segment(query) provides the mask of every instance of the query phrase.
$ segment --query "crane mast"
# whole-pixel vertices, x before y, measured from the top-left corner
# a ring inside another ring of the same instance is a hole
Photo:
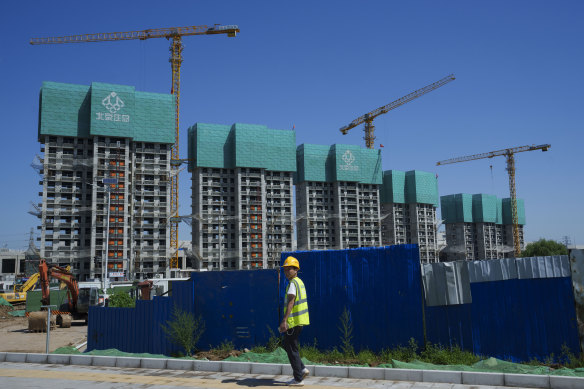
[[[355,119],[348,125],[340,128],[341,134],[346,135],[349,130],[361,124],[365,123],[364,131],[365,133],[364,139],[366,143],[366,147],[371,149],[374,148],[375,139],[374,132],[375,128],[372,121],[378,116],[386,113],[421,96],[434,90],[456,79],[453,74],[452,74],[436,82],[419,89],[388,104],[378,108]]]
[[[492,158],[498,156],[505,156],[506,160],[507,170],[509,178],[509,186],[511,202],[511,208],[513,229],[514,251],[515,257],[519,257],[521,254],[518,220],[515,178],[515,161],[514,154],[521,152],[540,150],[543,152],[547,151],[551,146],[550,144],[544,144],[540,145],[530,145],[511,148],[478,154],[454,158],[437,162],[437,166],[487,158]]]
[[[182,161],[179,157],[179,125],[180,103],[180,72],[183,59],[182,55],[183,47],[182,36],[227,34],[228,37],[235,37],[240,30],[237,25],[216,25],[210,26],[203,25],[194,26],[162,28],[134,31],[73,35],[58,37],[31,38],[30,45],[97,42],[128,40],[144,40],[154,38],[165,38],[170,40],[170,60],[172,73],[171,94],[175,94],[175,141],[171,149],[171,168],[178,168]],[[170,246],[172,253],[170,264],[170,268],[178,268],[178,224],[180,220],[178,216],[178,174],[171,174],[171,181],[170,240]]]

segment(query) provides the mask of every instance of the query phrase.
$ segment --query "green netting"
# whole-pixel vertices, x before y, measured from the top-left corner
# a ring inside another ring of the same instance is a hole
[[[497,199],[497,213],[496,224],[500,224],[499,225],[503,224],[503,220],[502,211],[503,208],[502,203],[502,199],[498,198]]]
[[[413,203],[432,204],[438,207],[438,200],[437,179],[434,173],[413,170],[405,173],[405,197],[406,203],[413,204]]]
[[[262,125],[257,125],[236,123],[231,127],[234,129],[235,155],[235,163],[236,167],[247,167],[264,168],[271,171],[281,171],[296,172],[297,168],[296,163],[296,135],[295,131],[270,129]]]
[[[56,135],[85,138],[96,135],[131,138],[135,141],[140,141],[158,143],[175,143],[175,101],[173,95],[141,92],[136,92],[134,87],[128,86],[94,82],[89,86],[49,82],[44,82],[40,91],[39,135]]]
[[[297,161],[297,175],[296,182],[301,183],[306,181],[321,182],[325,182],[330,181],[329,155],[330,147],[322,145],[303,144],[297,147],[296,155]]]
[[[12,306],[12,304],[11,304],[6,300],[4,298],[0,297],[0,305],[8,306]]]
[[[49,82],[43,82],[40,93],[39,121],[38,136],[48,134],[75,137],[88,137],[90,125],[90,105],[89,86]]]
[[[201,123],[197,123],[189,128],[189,166],[191,170],[196,167],[221,168],[231,169],[236,167],[263,168],[272,171],[283,171],[296,172],[296,131],[271,129],[265,126],[248,124],[236,123],[231,126]]]
[[[390,203],[397,203],[401,204],[405,203],[405,180],[406,174],[404,171],[392,170],[387,171],[383,172],[383,183],[380,189],[381,202],[385,204]]]
[[[8,311],[9,315],[16,317],[24,317],[26,312],[25,310],[18,310],[9,312]]]
[[[442,219],[444,219],[446,224],[466,222],[471,223],[473,222],[473,196],[469,194],[461,194],[441,196]]]
[[[74,347],[72,346],[66,346],[64,347],[60,347],[55,350],[50,353],[52,354],[81,354],[81,352]]]
[[[502,214],[503,224],[508,225],[513,224],[512,220],[511,203],[511,198],[503,198],[502,201]],[[518,223],[520,225],[525,225],[525,218],[524,199],[516,199],[517,203]]]
[[[289,363],[289,359],[285,350],[279,347],[275,351],[268,353],[260,353],[250,352],[244,353],[237,357],[231,356],[225,359],[227,361],[252,362],[261,363],[270,363],[285,364]],[[312,365],[316,363],[314,363],[305,358],[301,358],[305,365]]]
[[[50,353],[55,354],[78,354],[100,356],[124,357],[147,358],[156,358],[160,359],[165,358],[172,358],[162,354],[138,353],[131,353],[125,352],[115,349],[97,350],[93,350],[88,352],[82,353],[73,346],[68,346],[66,347],[61,347]],[[197,358],[187,357],[174,358],[177,359],[183,359],[194,360]]]
[[[480,361],[472,365],[438,365],[417,360],[410,362],[403,362],[392,360],[391,364],[378,365],[381,367],[407,369],[439,370],[462,371],[486,372],[499,373],[526,374],[547,375],[577,376],[584,377],[584,368],[571,369],[567,368],[553,369],[547,366],[536,366],[509,362],[494,358],[489,358]]]
[[[584,368],[571,369],[567,368],[553,369],[547,366],[522,364],[509,362],[494,358],[489,358],[480,361],[472,365],[442,365],[429,363],[417,360],[410,362],[403,362],[396,360],[391,360],[391,363],[381,364],[375,367],[386,368],[391,368],[425,370],[440,370],[486,372],[499,373],[527,374],[548,375],[573,376],[584,377]],[[274,351],[269,353],[262,353],[250,352],[244,353],[236,357],[233,355],[223,360],[228,361],[285,364],[290,363],[286,353],[282,348],[278,348]],[[161,354],[137,353],[129,353],[120,351],[116,349],[109,349],[105,350],[94,350],[82,354],[87,355],[125,357],[148,358],[170,358]],[[75,347],[71,346],[57,348],[52,354],[81,354]],[[313,362],[305,358],[301,358],[305,365],[324,365],[322,364]],[[195,360],[197,358],[187,357],[176,358],[181,359]],[[366,367],[367,365],[350,364],[346,366],[362,366]]]
[[[472,196],[472,207],[473,221],[480,223],[497,223],[497,215],[498,209],[497,207],[498,201],[497,197],[493,195],[483,194],[476,194]]]
[[[296,154],[298,170],[297,177],[297,184],[305,181],[328,182],[336,182],[340,181],[355,182],[366,184],[382,184],[381,155],[378,150],[365,149],[354,145],[346,145],[336,144],[329,146],[306,144],[302,144],[297,149]]]
[[[382,185],[381,150],[362,148],[355,145],[347,145],[335,144],[331,146],[331,151],[334,162],[334,170],[333,181],[359,182],[365,184],[373,184]]]

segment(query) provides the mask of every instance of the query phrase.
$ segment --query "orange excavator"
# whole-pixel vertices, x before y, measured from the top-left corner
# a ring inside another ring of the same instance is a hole
[[[87,322],[88,313],[90,305],[96,305],[98,300],[98,289],[95,287],[80,288],[78,283],[74,275],[66,269],[55,265],[47,264],[45,260],[41,258],[39,266],[39,275],[42,294],[41,305],[50,305],[50,295],[49,282],[51,278],[61,281],[67,286],[68,302],[60,307],[56,313],[56,324],[63,328],[70,328],[72,320],[84,320]],[[29,329],[39,327],[41,330],[46,324],[47,313],[42,312],[31,312],[29,315]]]

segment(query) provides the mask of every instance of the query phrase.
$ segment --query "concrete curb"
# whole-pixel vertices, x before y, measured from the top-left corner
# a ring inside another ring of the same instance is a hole
[[[326,377],[400,381],[409,381],[474,385],[481,385],[536,388],[541,389],[579,389],[584,388],[584,377],[494,373],[435,370],[414,370],[404,369],[309,365],[310,376],[317,377]],[[291,375],[291,365],[244,362],[145,358],[80,355],[25,353],[0,352],[0,362],[54,364],[68,364],[72,365],[114,367],[219,372],[226,372],[250,374]]]

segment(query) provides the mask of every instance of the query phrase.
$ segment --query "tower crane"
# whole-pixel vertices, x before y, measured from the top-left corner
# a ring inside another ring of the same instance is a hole
[[[237,25],[222,25],[216,24],[212,26],[202,25],[194,26],[147,29],[148,30],[86,34],[57,37],[31,38],[30,45],[74,43],[131,40],[143,40],[155,38],[167,38],[170,42],[170,56],[169,61],[171,65],[172,75],[171,94],[175,94],[175,141],[171,150],[171,167],[177,168],[181,162],[179,158],[179,124],[180,102],[180,74],[183,48],[182,37],[196,35],[206,35],[225,34],[229,37],[235,37],[240,30]],[[180,221],[178,217],[178,174],[171,176],[171,218],[170,245],[172,253],[169,267],[178,268],[178,225]]]
[[[349,130],[365,122],[364,130],[365,134],[364,138],[366,145],[366,147],[370,149],[374,148],[374,141],[375,141],[373,120],[378,116],[386,113],[425,94],[430,92],[456,79],[453,74],[452,74],[436,82],[426,86],[396,100],[361,116],[354,120],[348,125],[340,128],[341,134],[346,135]]]
[[[506,156],[507,170],[509,178],[509,183],[511,203],[513,229],[514,251],[515,257],[519,257],[521,253],[519,231],[518,224],[517,201],[516,197],[515,174],[515,161],[514,154],[521,152],[540,150],[543,152],[547,151],[551,146],[550,144],[544,144],[540,145],[530,145],[511,148],[478,154],[454,158],[437,162],[437,166],[487,158],[492,158],[498,156]]]

